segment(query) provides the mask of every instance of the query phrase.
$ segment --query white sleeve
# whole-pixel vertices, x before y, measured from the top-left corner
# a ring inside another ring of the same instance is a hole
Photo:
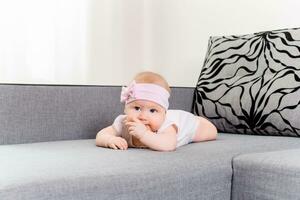
[[[166,116],[166,117],[164,122],[158,131],[158,133],[162,133],[165,129],[173,125],[177,130],[177,134],[181,131],[180,128],[180,124],[178,119],[179,113],[177,110],[168,110]]]
[[[113,127],[117,132],[117,136],[121,136],[123,126],[122,124],[124,123],[122,123],[125,117],[125,115],[119,115],[114,121],[112,127],[113,125]]]
[[[165,129],[173,125],[173,127],[174,125],[177,131],[178,134],[179,129],[178,131],[179,127],[178,124],[175,122],[171,121],[167,120],[169,121],[165,121],[160,128],[157,133],[159,134],[164,132]]]

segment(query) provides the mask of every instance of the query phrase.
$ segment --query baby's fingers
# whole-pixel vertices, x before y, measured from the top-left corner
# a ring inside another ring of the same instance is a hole
[[[125,144],[121,141],[116,145],[119,149],[123,150],[127,149],[126,148]]]
[[[137,136],[136,132],[133,130],[129,130],[128,133],[129,135],[133,136]]]
[[[136,126],[136,122],[131,122],[129,121],[124,124],[128,127],[135,126]]]
[[[119,148],[113,143],[110,143],[112,144],[109,144],[109,147],[116,150]]]
[[[135,127],[134,126],[130,126],[129,128],[128,126],[128,133],[131,134],[134,132],[135,132]]]
[[[126,150],[128,148],[126,140],[122,138],[118,138],[120,139],[115,143],[118,148],[122,150]]]
[[[126,150],[128,147],[128,145],[126,140],[124,139],[123,138],[122,143],[123,146]]]

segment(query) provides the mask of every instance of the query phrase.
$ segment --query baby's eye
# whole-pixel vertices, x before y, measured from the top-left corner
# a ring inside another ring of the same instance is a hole
[[[153,113],[157,112],[157,110],[155,109],[150,109],[150,112]]]
[[[133,108],[137,111],[141,110],[140,109],[140,107],[136,106]]]

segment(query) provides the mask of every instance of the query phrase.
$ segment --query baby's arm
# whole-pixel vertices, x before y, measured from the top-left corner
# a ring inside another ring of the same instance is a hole
[[[207,119],[202,117],[198,117],[199,123],[198,127],[197,128],[196,133],[193,139],[193,142],[200,142],[204,141],[215,140],[217,136],[217,130],[213,123],[208,120]]]
[[[140,141],[151,149],[159,151],[172,151],[176,150],[177,140],[177,135],[176,137],[177,131],[177,130],[173,125],[169,127],[165,129],[166,130],[162,133],[156,134],[149,132],[150,130],[144,134],[142,138],[140,138]]]
[[[137,119],[133,119],[133,121],[125,121],[125,125],[127,126],[128,132],[130,135],[134,136],[139,139],[142,143],[151,149],[161,151],[173,151],[176,149],[177,141],[177,135],[176,137],[177,132],[177,128],[173,125],[172,125],[165,129],[165,131],[161,133],[157,134],[148,129],[143,123]]]
[[[118,137],[117,135],[117,131],[112,127],[114,126],[111,126],[107,127],[98,132],[96,138],[96,145],[101,147],[105,147],[109,148],[116,149],[126,150],[128,147],[126,140],[121,137]]]

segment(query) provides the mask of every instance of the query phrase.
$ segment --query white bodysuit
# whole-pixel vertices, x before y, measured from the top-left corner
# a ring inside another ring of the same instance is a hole
[[[188,112],[180,110],[168,110],[166,116],[166,118],[164,122],[157,132],[157,134],[161,134],[168,127],[172,125],[176,126],[178,131],[177,134],[177,147],[185,145],[192,142],[192,139],[196,133],[197,128],[199,123],[199,121],[198,117]],[[128,145],[134,147],[133,143],[132,142],[132,136],[127,133],[123,127],[123,123],[122,122],[126,116],[127,115],[119,115],[115,120],[113,124],[114,129],[117,131],[117,136],[121,136],[123,138],[127,141]]]

